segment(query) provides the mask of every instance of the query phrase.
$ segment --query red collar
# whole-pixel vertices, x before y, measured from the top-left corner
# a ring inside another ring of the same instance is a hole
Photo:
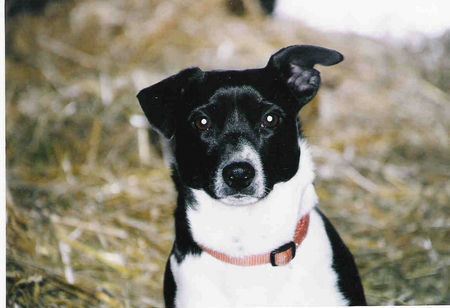
[[[308,229],[310,219],[310,215],[308,213],[298,222],[293,241],[287,243],[268,253],[241,257],[232,257],[220,252],[215,251],[200,245],[201,249],[217,259],[224,262],[236,265],[245,266],[252,266],[270,263],[273,266],[287,265],[295,256],[296,250],[303,241],[306,236]]]

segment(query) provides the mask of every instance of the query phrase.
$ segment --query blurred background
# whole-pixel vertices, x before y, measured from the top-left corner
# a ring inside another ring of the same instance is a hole
[[[203,69],[240,69],[265,66],[271,54],[283,47],[294,44],[315,44],[338,50],[345,55],[345,61],[334,68],[320,67],[324,84],[317,98],[300,112],[317,167],[316,186],[323,210],[330,218],[353,253],[359,266],[369,305],[450,304],[450,207],[450,159],[449,136],[450,44],[449,3],[445,1],[378,1],[372,5],[365,1],[316,1],[198,0],[194,1],[128,0],[6,0],[6,49],[7,183],[7,305],[11,307],[162,307],[162,284],[164,265],[172,245],[175,192],[155,134],[150,134],[135,96],[139,90],[190,66],[199,66]]]

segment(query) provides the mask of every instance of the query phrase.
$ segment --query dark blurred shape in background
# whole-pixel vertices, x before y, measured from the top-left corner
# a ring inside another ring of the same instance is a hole
[[[281,15],[281,3],[293,16],[299,15],[292,6],[313,16],[311,7],[322,1],[240,1],[208,0],[184,1],[140,0],[14,1],[7,1],[6,81],[7,191],[7,306],[36,307],[69,306],[76,307],[135,307],[162,306],[162,276],[173,238],[173,213],[176,197],[155,133],[150,134],[135,96],[139,90],[189,66],[199,66],[203,69],[240,69],[264,66],[273,52],[291,44],[315,44],[338,50],[345,55],[345,61],[334,68],[319,67],[324,82],[318,96],[300,112],[316,164],[316,186],[322,207],[354,254],[364,283],[369,305],[421,304],[450,304],[450,199],[450,156],[449,33],[398,38],[394,36],[373,36],[369,32],[378,26],[361,22],[352,29],[367,29],[370,37],[361,32],[345,32],[338,23],[329,30]],[[339,8],[319,8],[317,25],[339,15],[345,20],[366,20],[362,14],[392,9],[399,1],[372,1],[372,10],[365,9],[366,1],[355,1],[360,9],[355,17],[344,19],[353,8],[344,1],[326,2]],[[398,11],[392,20],[401,22],[406,10],[416,8],[411,4]],[[432,6],[437,0],[425,2],[429,12],[449,12]]]
[[[243,16],[245,13],[245,8],[244,1],[242,0],[226,0],[226,3],[229,10],[234,14],[239,16]],[[265,14],[270,15],[272,14],[275,8],[276,1],[274,0],[259,0],[261,8]]]
[[[264,12],[269,15],[272,14],[275,8],[276,1],[274,0],[260,0],[261,7],[262,7]]]
[[[62,2],[68,0],[5,0],[5,11],[7,17],[12,17],[18,14],[24,14],[28,13],[37,14],[43,11],[47,5],[51,2]]]

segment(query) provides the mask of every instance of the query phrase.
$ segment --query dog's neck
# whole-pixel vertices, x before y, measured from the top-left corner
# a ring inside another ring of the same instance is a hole
[[[287,181],[275,185],[267,197],[253,204],[245,206],[230,206],[212,198],[205,191],[192,189],[194,199],[193,203],[186,207],[186,214],[191,233],[194,241],[210,249],[225,253],[229,255],[238,257],[242,256],[266,253],[292,240],[299,220],[316,206],[318,199],[313,185],[314,175],[313,164],[306,140],[299,140],[299,146],[301,151],[298,170],[294,177]]]

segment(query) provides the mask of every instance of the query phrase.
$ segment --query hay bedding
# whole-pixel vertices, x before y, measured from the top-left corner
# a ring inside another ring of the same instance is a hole
[[[99,1],[54,2],[42,14],[17,16],[7,23],[7,253],[7,306],[75,307],[86,306],[113,307],[162,306],[162,279],[164,264],[172,244],[175,195],[168,171],[154,148],[150,148],[150,158],[143,160],[138,151],[138,129],[130,124],[130,117],[141,112],[134,96],[138,90],[185,67],[199,65],[204,69],[264,66],[271,53],[284,46],[299,43],[317,44],[337,49],[346,54],[346,61],[335,68],[322,68],[324,83],[320,96],[301,113],[317,165],[317,187],[322,207],[328,214],[355,255],[370,304],[449,304],[449,180],[449,94],[421,77],[420,57],[395,46],[350,35],[320,33],[294,22],[276,21],[263,16],[254,2],[248,2],[247,13],[242,18],[230,15],[221,1],[195,1],[188,5],[183,1]]]

